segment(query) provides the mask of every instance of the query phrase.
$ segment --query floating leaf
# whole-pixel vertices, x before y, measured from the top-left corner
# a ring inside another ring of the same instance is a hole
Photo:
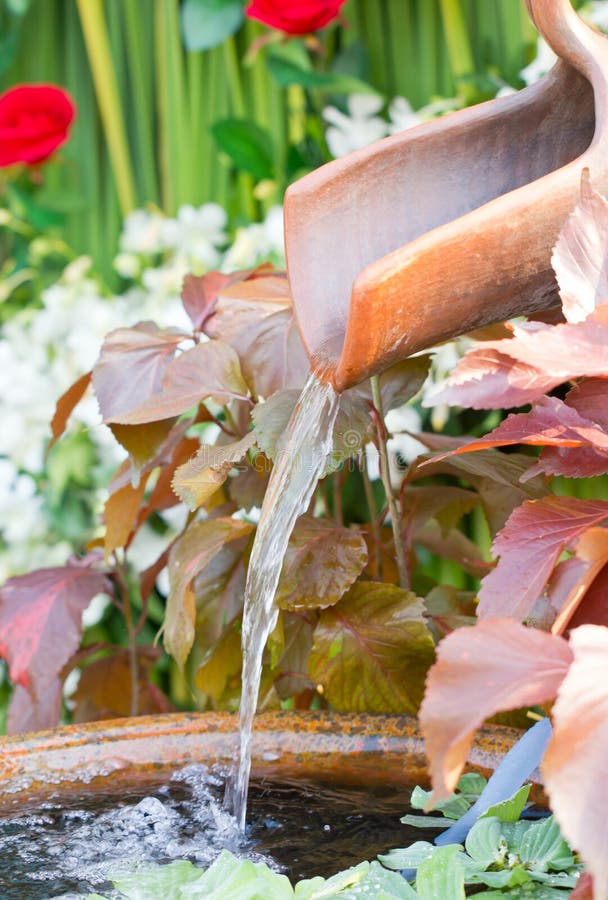
[[[582,172],[580,197],[574,209],[565,222],[553,251],[551,262],[559,285],[564,315],[569,322],[579,322],[585,319],[598,305],[608,300],[608,203],[604,197],[592,188],[588,168]]]
[[[304,516],[298,520],[289,542],[275,599],[276,605],[287,610],[316,607],[324,608],[335,604],[351,586],[363,570],[367,562],[367,548],[363,536],[356,530],[338,526],[335,522]]]
[[[444,847],[436,848],[432,857],[423,861],[418,868],[416,879],[416,890],[420,900],[437,900],[437,898],[450,898],[450,900],[464,900],[465,896],[464,882],[465,876],[465,870],[461,858],[461,849],[459,845],[451,845]]]
[[[499,711],[542,703],[554,697],[572,659],[572,654],[567,642],[560,638],[521,625],[509,619],[495,619],[482,622],[471,628],[458,629],[446,637],[437,647],[437,661],[428,674],[425,698],[420,711],[420,723],[425,739],[434,789],[433,802],[447,798],[454,789],[463,767],[474,732],[486,718]]]
[[[518,821],[527,803],[531,787],[531,784],[525,784],[510,798],[490,806],[479,818],[491,817],[495,817],[501,822],[513,822]]]
[[[46,723],[44,704],[49,683],[55,679],[79,646],[82,632],[82,613],[96,594],[112,592],[105,574],[82,564],[72,564],[61,567],[43,569],[10,579],[0,588],[0,654],[8,663],[11,680],[27,689],[35,709],[29,714],[30,723],[38,721]],[[13,709],[10,719],[11,729],[22,730],[19,717]]]
[[[608,628],[592,625],[585,625],[571,632],[570,638],[573,660],[566,677],[560,687],[553,711],[554,734],[542,764],[543,779],[551,801],[551,805],[562,833],[572,847],[578,850],[594,881],[594,896],[601,897],[608,895],[607,819],[605,813],[607,803],[605,770],[608,757]]]
[[[501,558],[495,569],[483,579],[479,597],[478,615],[480,619],[504,615],[522,620],[532,611],[535,601],[539,598],[562,551],[588,528],[597,525],[608,517],[608,501],[589,501],[568,497],[550,496],[541,500],[526,502],[515,510],[493,544],[492,551]]]
[[[425,624],[422,603],[414,594],[392,585],[358,581],[336,605],[322,612],[314,636],[314,644],[309,661],[309,671],[314,681],[323,685],[325,697],[334,708],[341,711],[412,713],[417,710],[422,695],[424,675],[433,659],[434,647],[432,638]]]
[[[212,519],[192,523],[172,548],[169,559],[169,569],[170,591],[167,603],[164,631],[164,641],[166,649],[175,659],[182,668],[192,648],[195,634],[195,597],[192,587],[193,580],[228,543],[249,534],[253,527],[250,523],[232,519]]]
[[[241,462],[256,440],[254,432],[250,432],[238,442],[212,446],[203,444],[191,460],[182,465],[176,470],[172,484],[174,491],[187,506],[193,510],[204,504],[218,489],[224,482],[234,465]]]
[[[500,840],[502,834],[501,823],[498,818],[486,816],[473,825],[465,841],[465,849],[475,862],[484,869],[495,863]]]

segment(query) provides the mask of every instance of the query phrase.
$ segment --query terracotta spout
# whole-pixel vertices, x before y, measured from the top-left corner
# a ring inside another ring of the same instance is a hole
[[[550,261],[551,251],[563,221],[575,203],[583,168],[589,167],[593,184],[608,192],[608,41],[583,23],[566,0],[526,0],[534,23],[560,57],[552,71],[540,82],[513,95],[490,101],[408,130],[323,166],[290,187],[285,200],[287,266],[298,323],[311,360],[331,364],[332,380],[341,391],[410,354],[483,325],[549,308],[559,301]]]

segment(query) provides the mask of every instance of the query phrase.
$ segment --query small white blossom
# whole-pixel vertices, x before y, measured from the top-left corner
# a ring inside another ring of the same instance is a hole
[[[592,24],[603,31],[608,31],[608,0],[594,0],[590,3],[582,10],[585,18]]]
[[[114,258],[113,265],[116,271],[122,278],[129,279],[134,279],[140,274],[141,268],[141,262],[137,255],[133,253],[121,252]]]
[[[162,243],[165,249],[173,249],[192,262],[200,262],[205,268],[210,269],[217,267],[220,261],[220,250],[227,242],[226,230],[227,220],[226,211],[216,203],[206,203],[197,209],[189,205],[185,205],[180,208],[175,219],[166,219],[161,226]]]
[[[140,209],[129,213],[125,220],[119,243],[122,251],[138,254],[138,253],[151,255],[160,252],[163,248],[161,237],[162,230],[165,219],[160,213]]]
[[[526,85],[531,85],[548,73],[555,63],[557,56],[543,38],[539,38],[537,46],[537,54],[530,64],[520,71],[520,76]]]
[[[390,124],[388,129],[390,134],[395,134],[418,124],[422,121],[420,114],[414,111],[410,103],[406,98],[398,96],[393,99],[389,106],[389,114]]]
[[[329,106],[324,109],[322,114],[329,127],[326,132],[326,140],[331,153],[335,157],[339,157],[366,146],[388,135],[388,127],[386,121],[377,115],[384,105],[383,99],[376,94],[353,94],[348,97],[347,102],[348,115],[344,113],[335,107]]]

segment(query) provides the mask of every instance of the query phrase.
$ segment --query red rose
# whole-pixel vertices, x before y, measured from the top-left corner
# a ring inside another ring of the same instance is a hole
[[[252,0],[246,9],[246,15],[251,18],[256,19],[273,28],[292,34],[305,34],[322,28],[338,16],[340,9],[346,0]]]
[[[64,90],[52,85],[21,85],[6,92],[0,96],[0,167],[6,167],[18,163],[24,163],[30,165],[44,161],[67,139],[69,127],[75,115],[75,107],[72,100]]]

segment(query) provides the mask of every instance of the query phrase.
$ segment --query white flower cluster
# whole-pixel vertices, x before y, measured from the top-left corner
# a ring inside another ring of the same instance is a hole
[[[399,132],[459,107],[459,101],[453,98],[437,100],[416,111],[405,97],[395,97],[388,106],[388,121],[380,115],[385,103],[384,99],[376,94],[351,94],[346,101],[347,113],[341,111],[335,107],[329,106],[324,109],[322,114],[325,121],[329,124],[325,136],[330,152],[336,158],[362,148],[380,139]]]
[[[113,329],[150,318],[162,326],[191,327],[179,299],[183,276],[192,270],[201,273],[217,266],[226,271],[257,265],[269,259],[279,264],[283,262],[282,209],[272,208],[264,222],[238,230],[234,244],[229,243],[225,211],[213,203],[198,208],[183,206],[174,219],[146,210],[134,211],[126,219],[115,267],[130,283],[121,294],[109,295],[91,274],[91,260],[80,256],[65,269],[60,279],[41,294],[42,309],[25,310],[8,321],[0,333],[0,394],[2,398],[2,427],[0,431],[0,583],[15,574],[43,566],[62,564],[73,550],[68,541],[58,539],[45,515],[44,502],[37,486],[45,476],[44,450],[50,438],[49,424],[58,398],[77,379],[92,368],[97,358],[104,336]],[[120,458],[121,450],[101,422],[95,398],[89,392],[73,415],[73,428],[85,426],[92,442],[100,472],[109,470]],[[89,498],[92,506],[99,508],[105,492],[95,485],[92,472]]]

